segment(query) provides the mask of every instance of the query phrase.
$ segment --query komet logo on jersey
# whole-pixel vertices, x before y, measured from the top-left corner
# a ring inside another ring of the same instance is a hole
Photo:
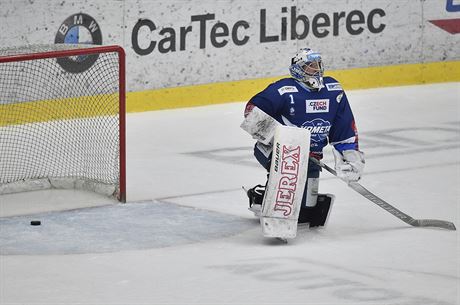
[[[314,142],[323,142],[327,137],[331,128],[331,123],[322,119],[318,118],[315,119],[310,121],[308,121],[304,122],[301,127],[307,129],[311,134],[311,140]]]
[[[306,113],[318,113],[329,112],[329,99],[320,99],[316,100],[306,100]]]

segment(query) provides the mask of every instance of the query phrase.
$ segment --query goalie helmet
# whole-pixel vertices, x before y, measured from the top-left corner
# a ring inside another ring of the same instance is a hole
[[[324,87],[323,82],[323,78],[324,68],[322,63],[322,59],[320,53],[314,51],[308,48],[303,48],[291,59],[291,65],[289,68],[290,73],[293,78],[306,84],[309,88],[314,89],[320,89]]]

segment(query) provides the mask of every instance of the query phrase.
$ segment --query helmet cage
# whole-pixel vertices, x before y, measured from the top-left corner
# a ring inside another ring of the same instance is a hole
[[[317,52],[315,52],[308,48],[304,48],[292,58],[290,68],[289,68],[291,76],[297,80],[303,82],[309,87],[313,89],[319,89],[323,87],[323,81],[324,67],[322,63],[321,55]]]

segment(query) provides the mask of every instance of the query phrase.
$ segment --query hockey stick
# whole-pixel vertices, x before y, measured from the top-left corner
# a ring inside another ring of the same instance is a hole
[[[347,185],[351,188],[386,211],[390,213],[406,223],[412,226],[417,227],[434,227],[451,230],[456,230],[455,225],[451,222],[441,220],[429,219],[415,219],[394,207],[365,188],[360,184],[356,182],[351,182]],[[310,156],[310,160],[314,163],[323,168],[335,176],[337,176],[336,171],[324,163]]]

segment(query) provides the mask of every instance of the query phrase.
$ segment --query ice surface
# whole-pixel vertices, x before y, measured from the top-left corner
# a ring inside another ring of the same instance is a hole
[[[146,202],[121,204],[56,212],[39,213],[32,215],[0,218],[0,224],[2,231],[0,238],[0,255],[58,254],[100,253],[157,248],[204,241],[215,238],[220,238],[237,234],[254,227],[252,223],[242,218],[205,210],[199,210],[189,207],[184,207],[164,202]],[[41,220],[41,226],[29,226],[30,220]]]
[[[320,192],[336,194],[336,198],[327,228],[311,230],[303,228],[295,239],[286,244],[263,238],[258,224],[247,209],[247,199],[240,187],[265,182],[265,174],[252,157],[253,140],[239,128],[244,110],[244,102],[213,106],[132,114],[128,114],[127,173],[129,207],[137,205],[145,213],[114,213],[120,205],[73,191],[69,197],[59,193],[34,193],[0,196],[0,211],[3,216],[0,233],[19,243],[23,235],[31,229],[28,223],[14,225],[16,236],[7,222],[22,219],[32,220],[36,215],[18,216],[13,207],[19,206],[21,214],[44,212],[62,223],[72,211],[49,212],[54,209],[75,208],[91,204],[108,206],[80,210],[109,209],[107,219],[119,215],[119,225],[127,234],[137,235],[130,247],[111,249],[103,253],[94,251],[40,254],[40,242],[47,242],[41,237],[33,241],[28,254],[0,256],[0,304],[316,304],[416,305],[425,304],[460,304],[460,234],[456,231],[410,227],[353,191],[326,172],[321,173]],[[426,85],[351,91],[347,93],[352,105],[360,134],[361,148],[366,154],[366,170],[361,183],[378,196],[415,218],[434,218],[452,221],[460,227],[460,83]],[[197,231],[197,240],[178,239],[181,228],[186,235],[189,228],[175,225],[183,220],[178,217],[187,207],[193,208],[182,215],[192,224],[201,219],[212,232]],[[95,229],[86,231],[91,234],[93,249],[97,249],[98,235],[101,245],[107,245],[114,236],[98,226],[91,217],[80,221],[90,221]],[[141,234],[164,235],[169,227],[175,243],[161,247],[147,243]],[[223,233],[216,229],[215,219],[232,228]],[[148,206],[159,202],[164,207],[158,211]],[[332,155],[327,151],[325,161],[332,166]],[[91,238],[82,234],[71,236],[77,240]],[[2,238],[1,251],[7,249]],[[44,221],[40,230],[48,230]]]

